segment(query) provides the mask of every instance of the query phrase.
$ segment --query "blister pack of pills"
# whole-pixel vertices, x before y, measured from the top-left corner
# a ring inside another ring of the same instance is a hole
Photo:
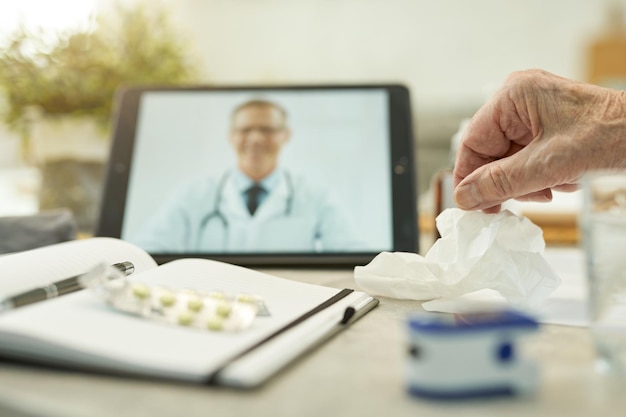
[[[89,289],[101,299],[117,310],[146,318],[179,326],[219,332],[237,332],[248,328],[257,316],[268,316],[269,312],[262,298],[258,295],[241,293],[235,294],[219,291],[202,292],[193,290],[177,290],[129,280],[118,270],[103,264],[81,277],[80,282],[82,286]]]

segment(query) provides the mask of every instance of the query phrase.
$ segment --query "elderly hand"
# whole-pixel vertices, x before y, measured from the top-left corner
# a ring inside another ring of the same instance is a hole
[[[567,79],[539,70],[528,70],[511,74],[500,89],[474,116],[466,129],[456,157],[454,172],[455,200],[460,208],[468,210],[481,209],[487,212],[500,211],[500,204],[511,198],[521,200],[548,201],[552,199],[552,190],[572,191],[581,177],[589,169],[626,167],[626,91],[617,91]]]

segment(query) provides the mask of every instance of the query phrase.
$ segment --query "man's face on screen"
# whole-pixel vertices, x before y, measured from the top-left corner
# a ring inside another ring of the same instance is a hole
[[[240,109],[233,117],[230,139],[237,155],[239,168],[247,175],[254,180],[260,180],[269,174],[276,168],[281,148],[289,139],[290,133],[285,125],[286,121],[282,113],[272,106],[251,106]]]

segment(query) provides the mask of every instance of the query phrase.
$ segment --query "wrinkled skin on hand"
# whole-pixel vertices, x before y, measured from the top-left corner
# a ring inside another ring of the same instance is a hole
[[[587,171],[593,169],[626,167],[626,91],[613,90],[567,79],[538,69],[512,73],[497,92],[474,116],[466,129],[456,157],[454,172],[455,200],[459,207],[468,210],[482,210],[486,212],[499,212],[501,203],[509,199],[547,201],[552,200],[552,190],[569,191],[575,190],[582,175]]]

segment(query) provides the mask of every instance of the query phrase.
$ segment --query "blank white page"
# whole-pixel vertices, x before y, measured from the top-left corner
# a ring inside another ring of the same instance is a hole
[[[0,256],[0,297],[14,294],[87,272],[98,264],[104,262],[108,264],[130,261],[134,264],[136,273],[158,266],[156,262],[143,250],[129,243],[118,239],[99,237],[66,242],[22,252]]]

